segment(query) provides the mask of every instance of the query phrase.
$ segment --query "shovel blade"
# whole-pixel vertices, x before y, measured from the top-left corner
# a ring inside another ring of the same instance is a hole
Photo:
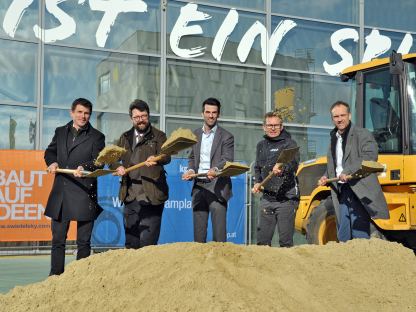
[[[299,147],[295,147],[293,148],[289,148],[282,151],[281,152],[278,158],[276,163],[280,163],[284,164],[289,162],[293,160],[298,152],[299,151]]]
[[[117,170],[102,169],[98,169],[94,171],[84,176],[84,177],[93,178],[114,173]]]

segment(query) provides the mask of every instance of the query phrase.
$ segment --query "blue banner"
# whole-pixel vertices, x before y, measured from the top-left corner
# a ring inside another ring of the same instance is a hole
[[[187,159],[178,158],[174,158],[169,165],[165,166],[169,188],[169,198],[165,203],[165,208],[163,213],[161,231],[159,240],[159,244],[178,242],[193,242],[193,236],[192,207],[191,192],[193,182],[181,180],[182,175],[187,169]],[[92,243],[94,246],[113,247],[123,247],[125,242],[123,219],[123,206],[118,197],[119,183],[119,178],[111,175],[98,177],[98,199],[100,204],[104,210],[96,221],[94,227],[92,238]],[[227,241],[239,244],[245,244],[246,210],[246,174],[232,177],[233,191],[234,195],[228,203],[227,218]],[[212,240],[212,236],[211,221],[209,219],[208,236],[208,241]]]

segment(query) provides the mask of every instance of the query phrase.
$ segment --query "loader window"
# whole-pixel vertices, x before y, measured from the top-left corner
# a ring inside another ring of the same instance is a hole
[[[394,86],[399,85],[392,83],[391,79],[393,79],[389,72],[389,68],[382,68],[384,69],[375,70],[364,74],[365,79],[364,100],[364,126],[372,132],[378,144],[380,153],[402,153],[401,121],[400,98],[399,90]]]
[[[407,63],[406,66],[408,66],[408,79],[407,90],[409,102],[410,120],[409,119],[410,125],[410,149],[411,154],[416,154],[416,65]]]

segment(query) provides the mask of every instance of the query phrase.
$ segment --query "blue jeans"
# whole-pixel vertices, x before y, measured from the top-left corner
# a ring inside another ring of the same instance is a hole
[[[340,191],[338,196],[339,200],[339,209],[337,217],[337,234],[339,242],[344,242],[356,238],[370,239],[370,227],[371,219],[368,213],[349,185],[347,183],[339,186]]]

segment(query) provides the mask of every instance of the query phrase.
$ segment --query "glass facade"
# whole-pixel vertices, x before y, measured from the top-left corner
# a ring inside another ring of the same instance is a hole
[[[43,149],[48,145],[56,126],[69,122],[69,107],[74,98],[85,97],[94,103],[93,125],[105,133],[107,144],[113,143],[120,133],[129,128],[128,105],[135,98],[143,99],[150,104],[153,123],[169,134],[179,126],[194,128],[202,126],[201,103],[207,97],[217,97],[222,103],[221,124],[235,135],[237,160],[253,163],[256,143],[262,138],[262,118],[265,112],[278,108],[286,108],[293,112],[295,118],[286,125],[301,147],[301,161],[325,154],[329,142],[327,133],[332,128],[328,110],[331,104],[338,99],[353,103],[353,91],[350,85],[342,83],[334,73],[340,72],[346,64],[359,63],[363,57],[386,56],[394,49],[405,53],[415,51],[412,38],[416,35],[416,24],[410,15],[416,8],[416,2],[409,0],[392,1],[382,0],[232,0],[176,1],[158,0],[114,1],[45,1],[1,0],[0,5],[0,118],[0,130],[7,135],[0,136],[0,149]],[[377,45],[384,42],[384,49],[378,49]],[[379,40],[369,40],[377,34]]]

